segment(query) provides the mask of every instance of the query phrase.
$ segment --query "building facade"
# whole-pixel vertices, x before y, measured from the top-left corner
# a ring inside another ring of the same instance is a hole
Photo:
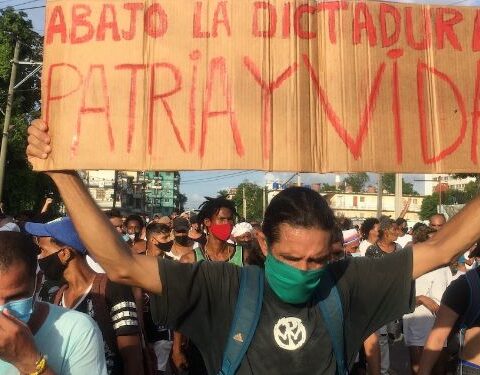
[[[145,212],[150,215],[169,215],[175,210],[179,210],[179,198],[180,176],[179,172],[163,172],[156,171],[152,172],[141,172],[141,178],[144,182],[145,192]]]
[[[464,191],[466,185],[470,182],[474,182],[476,181],[474,177],[468,177],[460,179],[454,179],[451,175],[445,174],[424,174],[423,177],[425,189],[424,192],[425,195],[431,195],[438,190],[439,184],[444,185],[450,189]]]
[[[362,220],[369,217],[377,217],[377,193],[358,193],[336,192],[331,193],[321,193],[330,201],[330,206],[337,216],[344,216],[353,219]],[[415,222],[420,220],[419,215],[424,196],[403,196],[404,205],[410,198],[410,203],[406,214],[404,218],[410,222]],[[382,215],[390,216],[395,219],[395,195],[384,193],[382,197]]]
[[[115,171],[111,170],[88,170],[84,171],[80,171],[79,174],[87,188],[90,194],[100,208],[104,210],[111,209],[114,205],[114,193]],[[121,203],[118,196],[115,206],[119,207]]]
[[[168,215],[174,210],[178,208],[179,200],[180,174],[177,172],[162,172],[158,171],[148,172],[136,172],[105,170],[91,170],[80,172],[80,175],[94,200],[104,211],[115,207],[121,210],[124,214],[137,213],[147,214],[152,216],[156,214],[163,215]],[[117,185],[115,190],[115,180]]]

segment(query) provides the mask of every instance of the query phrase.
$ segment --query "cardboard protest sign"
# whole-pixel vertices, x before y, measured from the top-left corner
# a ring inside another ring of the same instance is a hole
[[[480,99],[480,10],[472,8],[341,1],[325,2],[276,0],[264,1],[242,0],[165,0],[128,2],[117,0],[87,1],[49,0],[47,4],[42,92],[42,112],[52,131],[54,153],[49,161],[34,165],[38,169],[199,170],[206,169],[246,169],[325,172],[332,171],[465,172],[478,171]]]

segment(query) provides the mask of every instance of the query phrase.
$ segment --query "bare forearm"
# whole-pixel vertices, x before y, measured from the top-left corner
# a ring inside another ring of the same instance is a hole
[[[100,263],[108,275],[118,272],[118,269],[125,268],[132,262],[132,256],[126,244],[122,244],[121,240],[111,225],[106,217],[100,210],[90,196],[83,183],[75,172],[51,172],[49,174],[56,184],[66,205],[69,214],[83,242],[96,261]]]
[[[435,234],[432,238],[425,242],[414,245],[413,278],[416,278],[441,266],[449,263],[453,258],[472,246],[480,236],[480,215],[477,214],[480,210],[480,195],[468,204]]]
[[[123,362],[123,375],[136,375],[144,373],[143,368],[143,360],[142,353],[141,340],[139,336],[119,336],[117,339],[117,343]]]
[[[181,352],[182,348],[183,339],[183,335],[180,332],[174,331],[173,342],[172,350],[173,350],[177,352]]]
[[[380,369],[381,356],[380,349],[378,341],[378,336],[374,333],[366,339],[364,343],[365,354],[368,366],[368,375],[380,375],[381,367]]]
[[[151,257],[139,256],[132,255],[131,251],[95,203],[80,179],[75,172],[50,172],[49,174],[56,184],[61,194],[71,218],[84,244],[89,252],[104,269],[111,280],[131,285],[139,286],[146,290],[157,293],[161,293],[161,286],[156,259]]]
[[[443,347],[443,341],[440,346],[436,343],[430,342],[430,336],[424,348],[421,359],[420,364],[418,375],[430,375],[433,368],[439,357]]]
[[[445,343],[454,325],[458,318],[458,314],[442,303],[439,308],[434,325],[425,344],[420,363],[420,367],[418,375],[429,375],[438,359]]]
[[[404,206],[399,216],[399,218],[404,218],[406,214],[408,211],[410,204],[411,201],[410,198]]]

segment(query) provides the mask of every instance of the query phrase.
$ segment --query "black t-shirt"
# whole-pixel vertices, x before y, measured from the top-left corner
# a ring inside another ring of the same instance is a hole
[[[139,334],[139,330],[136,306],[131,287],[115,283],[108,280],[106,284],[105,295],[107,314],[111,319],[111,325],[107,327],[98,324],[104,338],[104,346],[107,371],[109,375],[123,374],[123,361],[117,346],[111,347],[105,338],[106,336],[105,331],[113,329],[115,336],[122,336]],[[74,309],[87,314],[93,319],[97,321],[93,303],[92,294],[90,291],[84,298]]]
[[[447,288],[442,297],[441,303],[447,306],[459,315],[456,324],[457,329],[463,321],[465,313],[466,313],[470,303],[470,288],[467,280],[466,275],[462,275],[451,283]],[[473,327],[480,327],[480,315],[472,326]],[[475,270],[480,274],[480,267]]]
[[[371,258],[379,258],[392,253],[388,253],[382,250],[378,244],[374,244],[374,245],[369,246],[366,251],[365,256]],[[402,248],[397,244],[395,242],[395,248],[394,252],[398,251]]]
[[[152,302],[151,298],[149,294],[144,292],[143,295],[143,309],[144,309],[143,313],[145,332],[145,337],[148,343],[154,343],[160,341],[170,341],[173,339],[173,335],[169,330],[162,326],[157,324],[153,321],[151,309],[150,307]]]
[[[239,286],[240,268],[224,262],[202,262],[194,264],[184,264],[159,259],[159,267],[164,293],[155,300],[157,304],[155,317],[160,323],[180,331],[194,342],[201,351],[210,374],[218,373],[234,312]],[[279,299],[266,283],[264,299],[259,324],[252,342],[237,374],[243,375],[256,374],[335,374],[336,365],[330,340],[321,315],[313,301],[301,306],[286,304]],[[347,359],[350,367],[364,339],[383,325],[413,310],[415,294],[412,279],[412,251],[411,249],[379,259],[353,258],[328,265],[337,282],[344,309],[345,339]]]

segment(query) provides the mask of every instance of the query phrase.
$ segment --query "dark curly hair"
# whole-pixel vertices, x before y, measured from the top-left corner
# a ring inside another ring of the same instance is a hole
[[[369,239],[368,238],[369,234],[376,224],[379,224],[379,220],[376,218],[368,218],[361,224],[360,228],[360,232],[363,240]]]
[[[199,225],[203,228],[205,219],[212,219],[214,215],[218,214],[221,208],[226,208],[231,210],[234,217],[238,216],[234,202],[230,200],[223,196],[220,196],[216,198],[209,197],[205,197],[206,200],[199,207],[200,210],[197,216],[197,221]]]
[[[278,241],[280,233],[279,228],[281,224],[288,224],[294,227],[315,228],[332,231],[336,224],[335,217],[326,200],[318,193],[308,188],[302,187],[291,187],[282,191],[273,198],[266,210],[262,228],[268,243],[272,244]]]

